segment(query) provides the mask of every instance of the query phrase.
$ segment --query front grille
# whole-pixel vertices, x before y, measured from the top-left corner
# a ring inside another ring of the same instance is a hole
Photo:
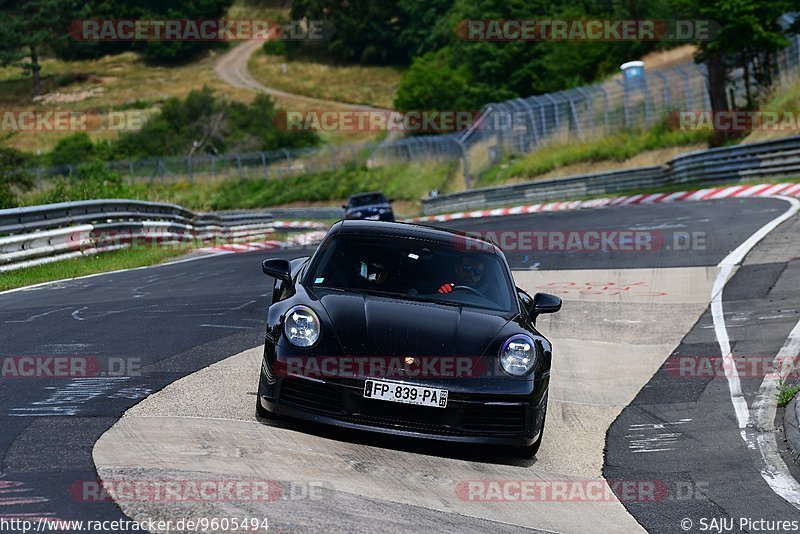
[[[361,390],[338,384],[324,383],[301,379],[284,378],[282,382],[279,400],[281,404],[292,405],[355,423],[384,428],[394,428],[430,434],[472,436],[519,435],[525,433],[526,403],[485,405],[481,403],[451,400],[446,409],[397,403],[363,398]]]
[[[514,404],[510,405],[476,405],[465,407],[460,427],[470,431],[480,431],[488,433],[520,433],[524,431],[525,425],[525,406],[521,404]]]
[[[343,413],[344,390],[337,386],[308,380],[287,378],[283,380],[280,392],[280,402],[299,406],[317,411],[336,414]]]

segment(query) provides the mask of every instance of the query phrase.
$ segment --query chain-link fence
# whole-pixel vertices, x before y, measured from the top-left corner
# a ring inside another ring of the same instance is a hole
[[[153,158],[144,160],[107,162],[107,166],[120,172],[133,182],[167,183],[212,181],[242,178],[275,179],[366,164],[371,167],[400,162],[404,163],[437,160],[461,161],[467,189],[471,186],[472,178],[501,161],[509,153],[528,153],[553,142],[596,137],[626,130],[645,129],[660,123],[674,110],[711,110],[705,65],[691,63],[667,69],[647,71],[640,65],[638,70],[620,74],[605,82],[556,92],[485,105],[478,119],[465,131],[452,134],[417,136],[396,140],[391,136],[383,142],[240,154]],[[774,59],[777,85],[789,83],[796,78],[800,69],[800,36],[793,35],[789,46],[779,52]],[[738,69],[732,70],[726,93],[731,107],[746,105],[748,88],[759,87],[754,78],[755,69]],[[69,166],[16,170],[35,176],[38,188],[45,187],[50,177],[74,174],[76,166]]]
[[[378,161],[392,160],[410,162],[422,158],[445,157],[462,159],[466,186],[470,187],[471,177],[502,161],[506,154],[531,152],[553,142],[588,139],[626,130],[642,130],[664,122],[670,112],[678,110],[693,111],[703,110],[712,111],[708,86],[708,74],[705,65],[690,63],[662,70],[638,71],[636,76],[618,75],[605,82],[552,93],[514,99],[486,105],[479,119],[469,130],[456,134],[423,137],[379,146],[372,158]],[[790,83],[800,74],[800,36],[793,35],[789,45],[775,56],[776,82],[778,86]],[[748,88],[759,87],[754,78],[755,69],[738,68],[732,71],[726,90],[730,108],[746,106]],[[761,101],[767,96],[762,93],[757,95]]]

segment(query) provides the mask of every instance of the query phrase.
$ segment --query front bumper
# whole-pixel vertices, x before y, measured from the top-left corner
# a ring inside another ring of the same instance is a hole
[[[450,391],[446,408],[425,407],[363,398],[363,381],[347,381],[268,376],[263,363],[258,395],[261,407],[275,414],[346,428],[411,437],[467,443],[479,443],[506,446],[527,446],[535,442],[542,430],[546,398],[547,380],[535,389],[531,380],[529,393],[505,395],[498,391],[469,393]]]

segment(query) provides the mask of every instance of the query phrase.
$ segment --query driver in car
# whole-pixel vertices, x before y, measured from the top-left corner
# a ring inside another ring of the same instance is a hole
[[[456,277],[454,282],[449,282],[444,284],[438,289],[438,293],[451,293],[456,286],[466,286],[474,289],[478,285],[482,278],[484,273],[484,264],[479,258],[464,256],[457,265],[455,270]]]

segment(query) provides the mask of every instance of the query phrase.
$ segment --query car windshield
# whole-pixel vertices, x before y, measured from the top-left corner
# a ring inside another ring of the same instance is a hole
[[[356,207],[374,204],[382,204],[387,202],[383,194],[376,193],[376,194],[363,195],[350,198],[350,207]]]
[[[453,245],[412,238],[390,236],[338,235],[327,241],[317,253],[305,282],[311,287],[381,294],[412,300],[421,300],[445,304],[476,307],[502,311],[515,311],[513,287],[504,264],[496,254],[482,250],[468,250],[462,237],[454,235]]]

